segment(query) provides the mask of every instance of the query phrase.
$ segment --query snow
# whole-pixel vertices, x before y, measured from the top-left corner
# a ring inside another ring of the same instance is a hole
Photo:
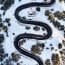
[[[18,52],[15,48],[14,45],[14,40],[17,35],[27,32],[28,33],[43,34],[43,31],[41,30],[37,32],[32,29],[34,26],[34,25],[21,24],[19,23],[18,22],[15,17],[14,14],[17,7],[23,4],[31,2],[41,2],[44,0],[23,0],[20,2],[17,1],[19,0],[16,0],[14,4],[15,5],[11,5],[13,6],[8,10],[7,11],[5,15],[4,17],[3,15],[3,20],[6,18],[10,18],[11,19],[10,23],[11,21],[11,26],[9,28],[8,33],[9,37],[6,37],[6,34],[5,36],[5,40],[3,44],[6,54],[7,52],[10,56],[11,53],[15,51]],[[51,25],[51,27],[53,31],[52,39],[45,40],[41,40],[38,42],[42,41],[40,42],[46,42],[45,47],[45,48],[48,47],[50,48],[49,44],[52,43],[55,49],[59,49],[57,47],[59,42],[60,42],[64,39],[63,34],[63,32],[61,32],[54,27],[53,24],[52,24],[48,21],[46,16],[44,14],[45,10],[54,8],[54,11],[59,11],[57,10],[61,11],[65,10],[65,6],[64,8],[65,4],[63,3],[59,4],[59,2],[57,2],[57,0],[56,1],[56,3],[50,7],[44,8],[46,7],[41,7],[41,12],[36,12],[36,16],[32,17],[30,17],[34,20],[36,20],[47,23],[50,27]],[[45,49],[43,50],[41,55],[38,55],[43,59],[43,63],[46,59],[51,59],[52,52],[53,53],[55,52],[50,50],[52,49],[47,50]],[[32,60],[34,59],[28,58],[26,55],[26,57],[22,55],[20,61],[23,61],[23,64],[21,65],[31,65],[29,64],[35,65],[36,63],[36,61]],[[37,40],[27,40],[27,43],[24,44],[23,47],[28,50],[30,51],[32,45],[36,44]],[[28,19],[29,19],[28,14],[28,10],[29,12],[30,8],[26,8],[28,9],[25,9],[19,13],[21,17],[22,16],[26,16],[27,18]],[[30,30],[26,30],[25,27],[26,26],[31,26],[31,29]],[[65,22],[61,21],[60,20],[61,24],[65,24]],[[32,7],[33,9],[34,12],[36,7]],[[12,33],[16,33],[15,34],[13,37]],[[1,11],[0,11],[1,13],[3,12]],[[2,32],[0,32],[0,33],[4,33]]]

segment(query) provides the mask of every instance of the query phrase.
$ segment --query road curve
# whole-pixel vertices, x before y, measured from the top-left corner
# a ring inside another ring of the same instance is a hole
[[[45,23],[39,21],[35,21],[31,20],[23,19],[19,16],[19,12],[22,10],[31,6],[33,7],[38,6],[44,7],[48,7],[55,3],[55,0],[53,0],[49,3],[40,3],[36,2],[32,3],[28,3],[20,6],[15,10],[15,17],[18,21],[18,22],[26,24],[36,25],[46,28],[47,32],[47,35],[46,36],[33,34],[27,33],[21,34],[17,36],[14,40],[14,45],[17,50],[21,53],[31,58],[35,59],[38,63],[40,65],[44,65],[43,62],[40,57],[37,56],[33,54],[28,52],[28,51],[25,50],[20,48],[18,44],[19,40],[24,38],[35,39],[40,40],[44,40],[50,38],[52,34],[52,30],[49,25],[48,25]]]

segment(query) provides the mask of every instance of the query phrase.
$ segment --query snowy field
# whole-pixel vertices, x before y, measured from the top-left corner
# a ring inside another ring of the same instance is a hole
[[[36,20],[37,22],[37,20],[43,22],[44,22],[49,25],[52,29],[53,33],[52,32],[52,37],[46,40],[39,40],[31,39],[33,40],[29,39],[26,39],[26,43],[23,44],[23,48],[24,48],[29,51],[31,51],[32,44],[33,45],[35,45],[38,41],[40,43],[44,43],[45,45],[45,46],[42,52],[40,53],[42,54],[37,54],[43,61],[44,63],[46,59],[51,59],[52,54],[55,53],[59,53],[58,44],[63,42],[61,41],[64,40],[65,40],[63,34],[64,36],[64,32],[60,30],[58,30],[58,29],[54,27],[52,23],[49,22],[51,21],[49,21],[47,16],[45,16],[45,10],[50,9],[48,10],[53,9],[55,10],[51,12],[59,11],[63,12],[61,11],[65,10],[65,4],[64,6],[65,3],[63,2],[61,3],[57,1],[59,0],[56,0],[56,4],[55,2],[52,6],[48,7],[40,7],[41,11],[39,12],[36,11],[36,7],[32,7],[33,11],[37,12],[36,13],[36,15],[29,17],[28,14],[29,16],[28,11],[29,13],[31,9],[29,8],[23,10],[18,14],[22,17],[24,17],[24,16],[28,19]],[[41,29],[38,31],[33,30],[34,25],[21,24],[19,23],[18,22],[14,15],[16,8],[21,5],[32,2],[43,2],[43,0],[21,0],[20,2],[17,0],[15,0],[15,2],[6,12],[4,16],[2,14],[2,20],[5,20],[6,18],[10,18],[10,21],[11,25],[12,26],[8,27],[8,38],[6,35],[3,31],[0,31],[0,35],[1,34],[3,33],[5,37],[5,39],[3,43],[3,46],[5,53],[8,53],[8,57],[11,57],[11,53],[15,52],[16,53],[20,54],[21,55],[21,57],[18,62],[14,63],[16,62],[13,62],[13,65],[16,65],[16,63],[20,63],[22,65],[36,65],[37,63],[35,60],[23,55],[24,54],[21,54],[18,52],[14,46],[14,40],[17,35],[24,33],[28,33],[39,34],[43,35],[44,32],[46,32],[46,31],[42,31],[42,29]],[[58,20],[61,24],[65,26],[65,21],[61,20]],[[32,28],[30,30],[26,30],[25,27],[28,26]],[[52,44],[54,48],[53,52],[52,50],[51,52],[51,48],[50,44]],[[0,10],[0,13],[3,14],[3,11]],[[50,49],[45,49],[48,47]],[[5,22],[4,25],[7,25]],[[61,48],[64,49],[64,46]],[[61,64],[62,64],[62,60],[60,59],[61,60]],[[15,35],[12,34],[15,33]],[[4,63],[2,62],[0,62],[0,63]],[[1,4],[0,7],[2,6]],[[55,51],[56,50],[58,51]]]

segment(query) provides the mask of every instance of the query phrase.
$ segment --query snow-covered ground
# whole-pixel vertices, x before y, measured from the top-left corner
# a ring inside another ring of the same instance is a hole
[[[54,11],[61,11],[65,10],[65,6],[64,8],[65,4],[64,6],[65,3],[64,2],[60,3],[56,0],[56,3],[53,5],[49,7],[40,7],[41,9],[41,11],[39,12],[36,11],[36,15],[33,17],[28,17],[28,13],[30,10],[30,8],[25,9],[22,11],[21,11],[19,15],[23,17],[24,16],[26,16],[27,19],[31,19],[30,18],[33,20],[36,20],[47,23],[52,29],[53,31],[52,38],[50,38],[46,40],[37,40],[33,39],[33,40],[28,39],[25,41],[27,41],[23,46],[25,49],[30,51],[32,46],[33,45],[37,43],[35,42],[39,42],[43,43],[41,42],[45,43],[45,47],[43,51],[42,50],[42,54],[39,55],[42,59],[44,63],[46,59],[51,59],[52,52],[53,53],[58,53],[59,51],[56,52],[55,50],[51,51],[51,49],[46,50],[46,47],[49,47],[50,49],[50,45],[52,42],[54,49],[60,50],[58,48],[59,41],[61,43],[64,38],[63,35],[63,31],[60,31],[54,27],[52,23],[50,23],[48,19],[44,14],[45,10],[50,9],[54,9]],[[18,22],[14,15],[16,8],[21,5],[24,4],[32,2],[43,2],[43,0],[23,0],[20,2],[17,0],[15,0],[15,3],[10,7],[11,8],[7,10],[5,16],[2,16],[2,19],[5,20],[6,18],[10,18],[11,20],[10,21],[11,25],[8,29],[8,33],[9,37],[8,38],[5,33],[5,37],[5,42],[4,40],[3,45],[5,52],[9,54],[9,56],[10,56],[12,52],[16,52],[19,53],[14,46],[14,40],[17,35],[27,32],[25,33],[28,33],[41,34],[42,36],[43,32],[40,28],[40,31],[34,31],[33,29],[34,25],[21,24],[19,23]],[[21,54],[21,60],[20,58],[19,62],[22,61],[23,61],[22,65],[32,65],[30,64],[34,65],[38,63],[37,62],[30,58]],[[26,26],[31,26],[31,29],[30,30],[26,30],[25,27]],[[62,24],[65,25],[65,22],[63,21],[58,21]],[[33,11],[35,11],[36,7],[32,7]],[[16,33],[15,34],[13,37],[12,33]],[[0,32],[1,33],[3,33],[4,34],[3,30],[2,32]],[[0,11],[1,14],[3,11]]]

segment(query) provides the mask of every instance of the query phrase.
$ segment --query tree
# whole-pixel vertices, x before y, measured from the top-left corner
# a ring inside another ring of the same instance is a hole
[[[2,34],[0,34],[0,42],[1,44],[4,40],[4,35]]]
[[[52,54],[51,60],[52,60],[53,65],[60,65],[60,59],[59,54]]]

